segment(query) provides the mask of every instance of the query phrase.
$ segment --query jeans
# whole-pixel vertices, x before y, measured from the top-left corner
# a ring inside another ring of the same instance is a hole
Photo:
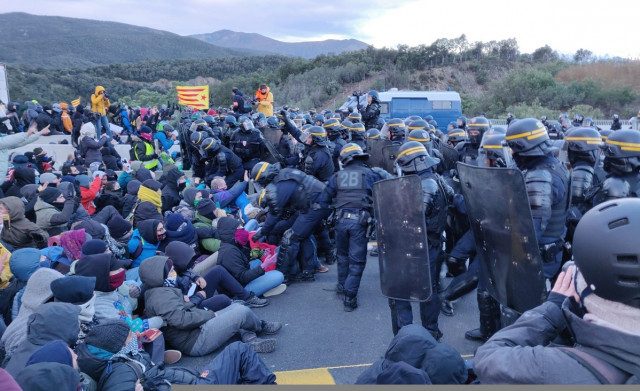
[[[203,277],[206,281],[206,285],[204,289],[207,299],[204,300],[202,304],[210,298],[214,298],[216,291],[227,295],[231,297],[236,297],[241,300],[245,300],[249,298],[250,295],[248,291],[244,289],[240,283],[222,266],[216,265]],[[210,307],[206,307],[212,310],[216,310]]]
[[[190,352],[185,352],[192,356],[203,356],[209,354],[217,349],[236,334],[239,333],[242,335],[248,334],[253,335],[261,330],[261,321],[251,309],[241,304],[232,304],[228,307],[217,312],[217,316],[200,326],[200,333],[193,347]]]
[[[97,122],[96,123],[96,130],[97,138],[100,139],[101,135],[102,127],[104,127],[107,135],[109,138],[113,139],[113,137],[109,124],[107,116],[101,115]]]
[[[239,342],[234,342],[226,347],[204,368],[203,373],[206,373],[206,380],[198,384],[227,384],[231,385],[244,384],[275,384],[276,377],[268,368],[253,349],[246,344]]]
[[[338,284],[342,285],[345,289],[345,294],[352,298],[357,296],[358,291],[362,275],[366,265],[367,251],[367,240],[365,228],[356,220],[344,218],[339,218],[335,228],[335,233],[337,253],[338,279]]]
[[[259,223],[254,219],[250,219],[252,220],[248,220],[246,224],[244,224],[244,229],[249,232],[257,231],[259,227]],[[244,217],[244,213],[243,211],[243,215]]]
[[[265,274],[249,282],[245,287],[246,290],[253,292],[256,296],[260,296],[269,290],[274,288],[282,284],[284,280],[284,276],[282,272],[275,270],[265,272]],[[254,260],[250,262],[250,268],[260,267],[262,261],[258,260]]]

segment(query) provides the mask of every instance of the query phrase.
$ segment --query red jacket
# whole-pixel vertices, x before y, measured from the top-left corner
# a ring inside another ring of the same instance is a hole
[[[96,197],[102,186],[102,181],[100,177],[96,176],[91,184],[89,188],[80,187],[81,197],[81,204],[89,214],[89,215],[93,215],[95,212],[95,206],[93,201]]]

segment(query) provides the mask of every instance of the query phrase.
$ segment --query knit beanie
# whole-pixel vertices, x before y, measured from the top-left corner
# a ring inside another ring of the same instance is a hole
[[[149,179],[142,182],[142,186],[149,188],[150,190],[157,191],[161,189],[162,185],[161,183],[157,181],[152,179]]]
[[[208,219],[213,220],[216,218],[214,212],[216,209],[215,203],[211,200],[209,199],[203,199],[197,203],[196,209],[197,213]]]
[[[141,182],[135,179],[133,179],[128,182],[126,187],[127,193],[133,195],[137,195],[138,192],[141,185]]]
[[[84,304],[92,298],[96,283],[96,277],[90,276],[72,275],[52,281],[50,287],[55,299],[55,301],[69,303],[76,305]]]
[[[50,183],[50,184],[55,181],[59,177],[55,174],[51,173],[44,173],[40,175],[40,183]]]
[[[50,204],[55,203],[56,199],[63,193],[60,190],[54,187],[48,187],[41,192],[40,191],[39,196],[43,202]]]
[[[119,215],[115,215],[108,221],[107,226],[110,234],[113,238],[117,239],[121,238],[131,231],[132,227],[131,223],[130,223]]]
[[[87,344],[114,354],[118,353],[124,346],[129,335],[130,329],[128,325],[124,320],[116,319],[102,320],[99,324],[93,326],[85,338],[85,343]]]
[[[165,219],[165,228],[170,231],[177,231],[184,222],[186,221],[183,215],[179,213],[170,213]]]
[[[61,340],[54,340],[47,343],[33,353],[29,358],[25,366],[27,366],[43,362],[53,362],[73,366],[73,358],[66,343]]]
[[[89,255],[105,253],[108,247],[106,242],[101,240],[93,239],[84,243],[82,247],[82,252],[84,256]]]

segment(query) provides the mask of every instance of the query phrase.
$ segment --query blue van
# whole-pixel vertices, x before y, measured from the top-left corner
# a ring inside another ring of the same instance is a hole
[[[451,91],[404,91],[393,88],[388,91],[383,92],[379,92],[381,108],[380,113],[380,118],[386,119],[393,118],[405,118],[414,115],[419,116],[423,118],[430,114],[438,124],[438,128],[445,133],[449,122],[455,122],[462,114],[462,106],[460,96],[457,92]],[[340,109],[347,110],[351,107],[355,110],[356,101],[355,97],[351,97]],[[360,105],[366,105],[366,94],[360,97]]]

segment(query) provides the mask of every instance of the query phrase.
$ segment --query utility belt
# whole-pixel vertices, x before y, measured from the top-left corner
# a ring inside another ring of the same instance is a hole
[[[427,233],[428,242],[429,248],[441,248],[442,246],[442,235],[440,234],[431,234]]]
[[[373,219],[371,215],[368,211],[364,210],[359,211],[343,209],[344,210],[337,210],[335,214],[335,219],[344,219],[353,220],[364,227],[365,227],[372,223]]]
[[[543,263],[549,263],[556,262],[558,253],[562,252],[564,247],[564,240],[558,240],[558,241],[542,245],[539,245],[540,252]]]

